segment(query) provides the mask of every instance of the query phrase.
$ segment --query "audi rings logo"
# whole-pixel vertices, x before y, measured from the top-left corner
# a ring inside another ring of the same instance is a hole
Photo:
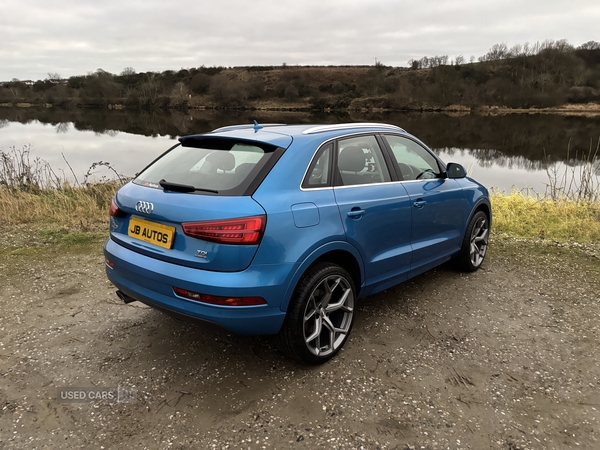
[[[154,207],[153,203],[148,202],[144,201],[138,201],[136,204],[135,209],[136,211],[147,214],[152,214]]]

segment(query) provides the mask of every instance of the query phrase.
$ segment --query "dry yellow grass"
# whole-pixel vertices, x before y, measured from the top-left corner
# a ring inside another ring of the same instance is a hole
[[[4,225],[31,224],[88,231],[98,230],[107,226],[110,201],[119,186],[117,182],[111,182],[80,187],[67,186],[59,189],[33,189],[25,190],[0,187],[0,218]]]
[[[108,223],[108,212],[111,199],[120,185],[117,181],[83,187],[66,186],[60,189],[23,190],[0,187],[0,220],[6,226],[29,225],[39,228],[81,231],[93,231],[106,230]],[[495,233],[506,233],[516,237],[531,238],[542,238],[561,241],[596,242],[600,241],[600,202],[577,202],[569,200],[559,200],[541,199],[516,192],[508,194],[495,192],[491,197],[493,212],[493,229]]]
[[[518,192],[514,192],[510,194],[493,193],[491,198],[493,214],[493,228],[495,232],[506,233],[517,237],[532,238],[542,238],[560,241],[595,242],[600,241],[600,202],[576,201],[565,199],[555,200],[532,197]]]

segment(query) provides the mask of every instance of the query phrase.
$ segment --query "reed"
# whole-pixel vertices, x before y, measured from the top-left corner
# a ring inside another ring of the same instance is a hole
[[[0,150],[0,217],[3,225],[34,224],[44,227],[64,228],[72,230],[92,231],[107,227],[110,201],[115,192],[127,179],[118,173],[106,162],[96,162],[92,164],[80,183],[72,169],[74,182],[69,181],[64,173],[54,170],[47,161],[33,156],[30,145],[21,148],[11,147],[6,151]],[[98,182],[92,181],[93,170],[99,167],[107,167],[114,172],[115,178],[103,178]]]
[[[33,157],[30,144],[21,148],[11,147],[6,151],[0,150],[0,185],[10,189],[27,190],[36,190],[58,188],[64,185],[66,181],[64,176],[57,174],[52,168],[48,162],[38,157]]]
[[[599,137],[595,146],[592,138],[590,141],[589,151],[580,153],[577,151],[573,154],[571,150],[571,141],[567,147],[566,163],[560,168],[554,164],[545,156],[545,161],[547,165],[547,170],[548,182],[546,185],[546,197],[558,202],[565,200],[589,202],[595,202],[600,201],[600,139]]]
[[[47,189],[10,189],[0,186],[0,218],[4,225],[33,224],[48,227],[68,228],[72,230],[93,231],[108,227],[108,213],[111,199],[121,184],[117,181],[109,181],[102,183],[92,184],[85,186],[74,186],[64,185],[59,188]]]
[[[515,237],[532,238],[541,238],[559,241],[596,242],[600,241],[600,200],[574,200],[564,197],[557,199],[546,197],[542,198],[517,191],[507,194],[500,192],[493,192],[491,196],[493,219],[492,229],[497,233],[504,233]]]
[[[69,183],[64,175],[59,175],[43,160],[32,157],[30,146],[19,149],[12,148],[7,152],[0,151],[0,222],[14,229],[24,225],[42,230],[61,230],[67,232],[94,232],[107,230],[111,198],[127,179],[113,170],[115,176],[111,179],[104,178],[99,182],[90,182],[92,170],[99,166],[111,168],[109,163],[103,162],[93,163],[81,182]],[[595,150],[588,155],[588,166],[581,168],[583,176],[576,177],[581,183],[573,179],[575,173],[571,169],[561,174],[549,172],[549,189],[544,197],[534,193],[515,191],[509,194],[501,192],[492,192],[491,197],[493,216],[493,233],[526,238],[541,238],[560,241],[600,242],[600,185],[597,180],[598,174],[598,144]]]

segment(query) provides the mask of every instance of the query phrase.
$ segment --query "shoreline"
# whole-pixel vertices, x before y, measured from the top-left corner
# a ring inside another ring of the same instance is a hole
[[[183,111],[187,110],[208,111],[262,111],[303,112],[307,113],[318,112],[324,113],[347,112],[407,113],[441,113],[457,115],[466,115],[470,114],[487,115],[520,114],[547,114],[592,116],[600,115],[600,104],[595,103],[579,104],[567,104],[557,107],[535,108],[512,108],[496,106],[488,106],[473,108],[460,105],[452,105],[444,107],[399,108],[368,107],[326,108],[320,109],[311,107],[308,103],[294,105],[286,104],[277,105],[267,104],[258,104],[234,107],[222,107],[211,105],[194,105],[183,108],[170,107],[157,109],[166,111]],[[105,105],[95,104],[78,104],[67,108],[48,103],[14,102],[2,102],[0,107],[9,108],[21,108],[74,110],[79,109],[132,111],[148,111],[148,109],[140,108],[128,108],[124,103],[118,103]],[[155,108],[149,111],[158,111]]]

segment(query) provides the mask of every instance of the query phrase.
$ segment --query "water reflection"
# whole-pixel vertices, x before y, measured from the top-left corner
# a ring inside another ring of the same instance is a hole
[[[473,176],[488,186],[508,190],[514,185],[520,188],[533,188],[543,193],[549,168],[560,169],[564,166],[578,166],[600,136],[600,122],[597,117],[564,116],[543,114],[490,116],[468,115],[378,113],[344,114],[340,115],[274,111],[170,111],[165,113],[88,110],[81,109],[69,110],[22,108],[0,108],[0,149],[32,144],[35,155],[47,160],[55,167],[64,167],[66,158],[77,174],[83,174],[96,161],[109,161],[121,174],[132,175],[173,144],[178,136],[203,132],[223,126],[239,123],[250,123],[254,120],[265,123],[330,123],[356,121],[375,121],[395,124],[416,135],[440,154],[445,161],[457,161],[469,168]]]
[[[495,165],[501,168],[512,169],[523,169],[527,171],[535,171],[546,170],[550,164],[546,159],[542,160],[531,160],[523,156],[509,156],[498,150],[494,149],[471,149],[449,148],[439,148],[435,150],[439,153],[442,152],[449,157],[463,159],[467,154],[472,156],[476,159],[477,163],[480,167],[490,168]]]
[[[62,123],[58,123],[60,124],[56,125],[56,130],[57,134],[66,133],[69,131],[70,127],[70,123],[66,122]]]

